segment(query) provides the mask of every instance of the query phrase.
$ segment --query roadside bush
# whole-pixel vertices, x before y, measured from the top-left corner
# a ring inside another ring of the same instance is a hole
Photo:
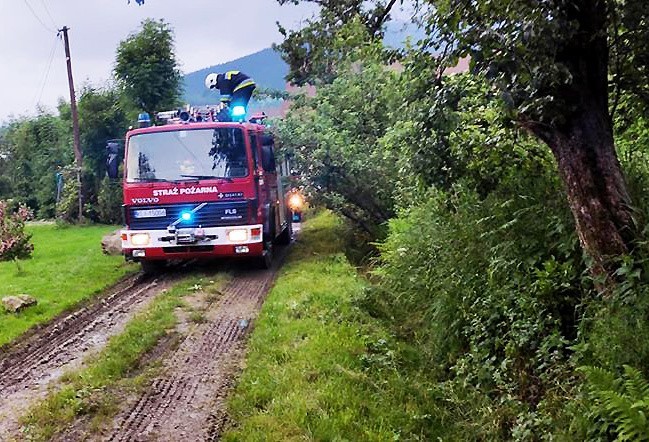
[[[577,338],[577,307],[590,288],[581,281],[585,266],[565,201],[556,180],[518,181],[519,192],[495,192],[482,201],[477,193],[455,184],[451,193],[435,192],[427,202],[391,221],[389,237],[381,246],[381,266],[375,271],[379,288],[367,293],[363,303],[372,313],[386,319],[402,340],[413,343],[422,353],[421,368],[436,374],[443,367],[439,380],[450,391],[447,400],[459,409],[471,408],[465,423],[468,437],[503,438],[550,430],[552,423],[537,415],[540,408],[546,414],[559,413],[556,402],[574,382],[570,347]]]
[[[63,176],[63,189],[62,189],[59,201],[56,207],[56,211],[57,221],[62,222],[72,223],[77,221],[79,210],[78,205],[79,185],[76,174],[76,170],[74,165],[68,165],[61,169],[61,172]]]
[[[101,181],[97,204],[98,222],[108,224],[120,224],[123,222],[121,213],[122,197],[122,185],[121,181],[112,180],[106,177]]]
[[[25,222],[33,217],[32,213],[26,206],[22,205],[14,212],[10,210],[8,204],[4,201],[0,201],[0,261],[4,261],[30,258],[33,251],[33,245],[30,241],[32,235],[25,233]]]

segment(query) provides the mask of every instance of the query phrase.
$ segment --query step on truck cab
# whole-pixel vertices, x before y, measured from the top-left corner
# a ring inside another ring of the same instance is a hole
[[[123,187],[123,211],[125,226],[121,233],[123,251],[125,259],[140,262],[145,271],[150,271],[172,259],[184,259],[226,257],[252,257],[267,268],[271,264],[273,243],[289,243],[291,238],[291,220],[280,175],[288,172],[285,162],[278,168],[275,161],[273,138],[262,124],[214,121],[210,118],[190,118],[185,114],[182,119],[172,117],[167,125],[140,128],[129,131],[126,136]]]

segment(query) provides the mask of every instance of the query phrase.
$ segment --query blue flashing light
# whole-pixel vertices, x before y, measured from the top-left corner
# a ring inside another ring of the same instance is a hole
[[[191,220],[193,215],[192,212],[186,211],[181,213],[181,219],[184,221],[189,221]]]
[[[151,124],[151,120],[149,114],[145,112],[143,112],[138,115],[138,126],[141,128],[145,127],[149,127]]]
[[[245,106],[237,105],[232,108],[231,115],[234,117],[241,117],[245,116],[246,112]]]

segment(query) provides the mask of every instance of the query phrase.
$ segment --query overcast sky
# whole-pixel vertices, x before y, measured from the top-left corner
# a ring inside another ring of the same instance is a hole
[[[312,14],[312,9],[290,5],[279,6],[275,0],[147,0],[141,7],[133,0],[129,5],[127,0],[0,0],[0,56],[0,123],[10,115],[33,115],[38,105],[54,110],[59,97],[69,100],[64,51],[62,41],[56,38],[56,29],[68,25],[75,84],[77,91],[85,83],[102,86],[111,76],[117,45],[130,33],[137,30],[141,21],[146,18],[164,19],[175,29],[176,54],[185,73],[230,60],[258,51],[282,40],[274,22],[279,21],[287,27],[295,28]]]

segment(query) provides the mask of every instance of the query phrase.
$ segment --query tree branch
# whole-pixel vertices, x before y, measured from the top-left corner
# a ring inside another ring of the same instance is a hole
[[[375,36],[381,28],[395,3],[396,3],[396,0],[391,0],[385,7],[381,13],[376,19],[370,30],[372,36]]]
[[[549,146],[553,145],[555,141],[555,130],[549,125],[541,122],[521,119],[518,119],[516,122],[524,129],[531,133],[539,138]]]

